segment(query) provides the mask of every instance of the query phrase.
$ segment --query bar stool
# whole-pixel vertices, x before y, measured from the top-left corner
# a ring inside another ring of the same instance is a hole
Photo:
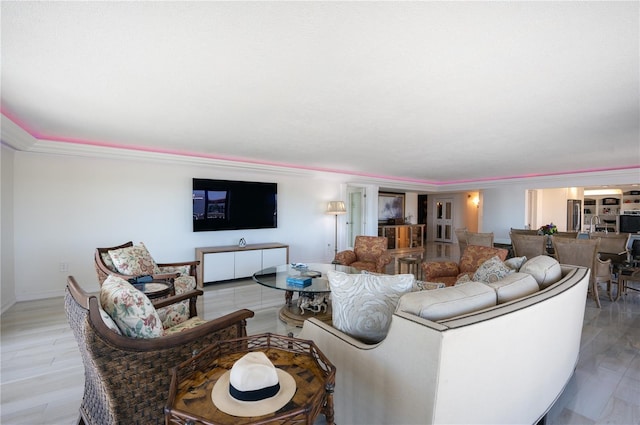
[[[403,265],[405,265],[407,270],[406,272],[414,275],[417,280],[420,279],[418,275],[420,270],[419,269],[420,258],[409,256],[407,257],[401,257],[397,259],[398,263],[398,273],[402,274]]]

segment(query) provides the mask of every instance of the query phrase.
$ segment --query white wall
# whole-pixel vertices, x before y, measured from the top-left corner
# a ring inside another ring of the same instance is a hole
[[[157,262],[194,260],[196,246],[235,245],[242,236],[250,243],[277,242],[290,244],[290,261],[303,262],[327,262],[332,259],[334,248],[334,217],[324,214],[328,200],[344,199],[346,184],[356,184],[367,188],[367,211],[377,211],[377,185],[361,181],[351,182],[348,176],[329,173],[309,173],[287,170],[276,172],[245,167],[240,164],[229,166],[180,162],[169,159],[130,159],[52,154],[17,151],[2,147],[2,310],[14,302],[62,295],[67,274],[73,274],[87,290],[98,290],[98,284],[93,265],[93,253],[97,246],[111,246],[131,240],[145,242]],[[278,182],[279,220],[278,229],[193,233],[191,229],[191,181],[193,177]],[[637,181],[637,170],[628,170],[603,180],[602,176],[555,178],[548,181],[501,182],[499,187],[480,188],[482,210],[479,216],[479,231],[494,231],[497,242],[508,243],[510,227],[521,227],[525,216],[525,189],[549,187],[590,186],[600,183],[619,184]],[[461,189],[452,196],[463,206],[471,189]],[[377,234],[377,220],[367,217],[367,234]],[[429,203],[448,194],[430,193]],[[455,217],[454,227],[464,224],[466,217]],[[339,235],[339,249],[346,247],[342,239],[343,230]],[[411,194],[407,211],[415,209]],[[68,264],[68,271],[60,271],[60,264]]]
[[[2,145],[0,151],[1,173],[0,198],[0,217],[1,221],[0,242],[0,256],[1,260],[0,281],[0,289],[1,311],[3,312],[15,302],[14,277],[14,231],[13,224],[14,210],[13,193],[14,151],[6,146]]]
[[[556,189],[545,189],[538,191],[538,203],[540,207],[538,215],[539,223],[538,227],[552,223],[556,225],[559,231],[563,232],[567,231],[567,199],[571,199],[567,188],[558,188]]]
[[[526,186],[523,184],[504,187],[487,189],[482,191],[480,207],[482,212],[480,232],[494,232],[494,241],[497,243],[510,243],[509,231],[512,227],[521,229],[525,214],[525,208]]]
[[[334,218],[325,214],[326,203],[340,194],[340,183],[327,179],[279,175],[229,168],[187,165],[154,161],[119,160],[16,152],[14,171],[15,218],[15,268],[21,272],[14,275],[17,301],[63,295],[67,275],[74,275],[87,290],[98,290],[98,284],[93,264],[93,253],[96,247],[112,246],[131,240],[145,243],[157,262],[195,260],[194,248],[201,246],[235,245],[242,236],[250,243],[278,242],[290,244],[290,262],[328,262],[333,256]],[[193,177],[278,182],[278,229],[242,230],[192,233],[191,186]],[[69,271],[60,271],[61,262],[69,265]]]

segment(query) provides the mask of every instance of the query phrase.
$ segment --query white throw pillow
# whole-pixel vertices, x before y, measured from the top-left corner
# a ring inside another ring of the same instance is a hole
[[[471,280],[480,282],[489,283],[495,282],[502,279],[508,275],[514,272],[514,270],[506,266],[498,256],[494,256],[479,266]]]
[[[522,266],[527,260],[527,256],[523,256],[521,257],[515,257],[505,260],[504,263],[506,266],[512,269],[516,272],[518,272]]]
[[[381,341],[386,337],[393,313],[401,296],[412,291],[415,278],[413,274],[387,275],[361,274],[348,274],[336,271],[328,271],[328,276],[331,292],[333,326],[349,335],[366,343],[376,343]]]
[[[525,262],[523,266],[520,268],[520,272],[532,275],[537,282],[541,289],[545,288],[556,282],[562,278],[562,271],[559,262],[555,259],[549,256],[541,255],[533,258]]]

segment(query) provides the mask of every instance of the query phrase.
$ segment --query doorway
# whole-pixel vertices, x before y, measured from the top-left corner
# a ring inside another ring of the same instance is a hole
[[[365,234],[365,220],[366,208],[365,197],[366,199],[365,189],[362,187],[349,186],[347,189],[348,202],[347,215],[347,246],[353,248],[356,236]]]
[[[418,195],[418,199],[417,224],[424,224],[423,231],[422,240],[425,241],[427,240],[428,215],[428,195]]]
[[[453,200],[450,198],[435,198],[435,234],[434,240],[438,242],[453,242]]]

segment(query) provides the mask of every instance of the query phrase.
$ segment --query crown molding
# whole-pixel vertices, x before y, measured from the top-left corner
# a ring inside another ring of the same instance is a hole
[[[482,190],[521,185],[531,189],[595,186],[606,184],[628,184],[640,182],[640,166],[615,170],[596,171],[516,178],[446,184],[433,184],[380,178],[371,176],[362,176],[343,173],[239,161],[147,151],[45,140],[32,139],[36,141],[30,145],[28,151],[40,153],[114,159],[122,161],[127,160],[160,162],[164,163],[201,165],[272,174],[328,179],[351,184],[373,185],[393,190],[413,191],[421,193],[449,193]]]
[[[37,139],[24,130],[4,115],[2,113],[0,124],[0,136],[3,143],[15,149],[15,150],[28,151],[37,143]]]
[[[285,166],[248,161],[223,159],[204,156],[178,154],[145,150],[41,139],[37,139],[3,114],[1,118],[1,129],[2,143],[19,151],[59,155],[114,159],[121,161],[146,161],[176,164],[190,164],[272,174],[326,179],[355,185],[374,185],[388,190],[411,191],[422,193],[452,193],[523,185],[530,189],[597,186],[605,184],[625,184],[640,183],[640,165],[614,170],[595,171],[514,178],[507,178],[483,181],[458,182],[446,184],[387,178],[373,176],[353,174],[338,171],[309,169],[304,167]]]

